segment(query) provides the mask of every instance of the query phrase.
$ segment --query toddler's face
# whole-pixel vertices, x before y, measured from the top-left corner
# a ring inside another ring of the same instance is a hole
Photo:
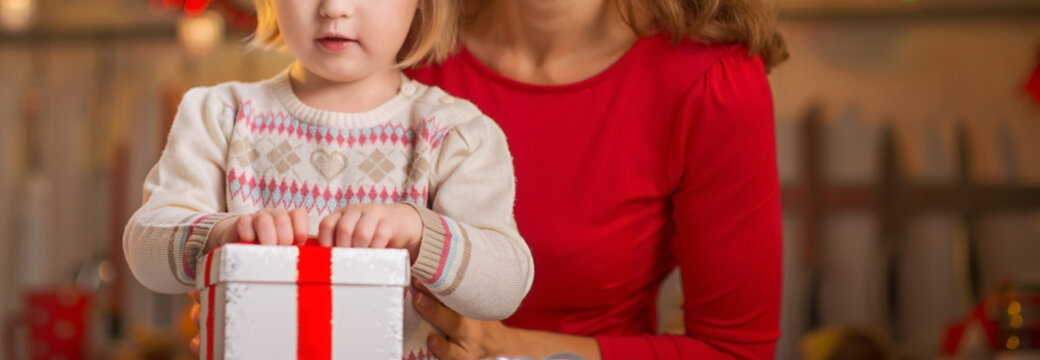
[[[396,62],[396,57],[406,38],[418,5],[418,0],[274,0],[279,30],[289,50],[310,72],[332,81],[355,81],[393,66]]]

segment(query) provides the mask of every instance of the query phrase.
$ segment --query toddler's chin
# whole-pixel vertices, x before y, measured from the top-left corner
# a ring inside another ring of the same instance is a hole
[[[360,80],[370,75],[371,71],[366,69],[359,68],[350,64],[324,64],[320,66],[309,67],[313,73],[329,81],[338,82],[352,82]]]

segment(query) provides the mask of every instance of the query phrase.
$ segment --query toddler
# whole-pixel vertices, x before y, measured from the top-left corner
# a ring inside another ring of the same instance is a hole
[[[187,292],[195,286],[196,260],[224,242],[253,241],[266,245],[299,245],[312,236],[323,246],[408,249],[412,260],[412,276],[436,298],[464,316],[486,320],[502,319],[514,312],[532,284],[533,264],[529,249],[517,231],[513,213],[515,183],[510,153],[502,130],[472,104],[405,77],[400,70],[422,62],[443,60],[454,47],[458,3],[444,0],[257,0],[258,25],[253,44],[289,52],[297,59],[287,70],[268,80],[255,83],[234,82],[188,90],[182,100],[162,156],[144,182],[144,205],[131,217],[124,234],[124,250],[133,275],[148,288],[165,293]],[[416,315],[409,293],[406,300],[404,357],[430,357],[426,342],[433,329]]]

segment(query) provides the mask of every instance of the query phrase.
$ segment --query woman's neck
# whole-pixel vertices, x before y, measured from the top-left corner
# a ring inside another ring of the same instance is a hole
[[[298,61],[292,65],[289,74],[293,92],[300,101],[311,107],[322,110],[349,113],[363,112],[373,109],[395,97],[401,84],[400,70],[392,68],[369,75],[363,78],[351,81],[336,81],[327,79],[308,70]]]
[[[524,82],[540,84],[560,84],[579,81],[599,73],[615,62],[637,40],[637,36],[622,19],[614,1],[606,0],[525,0],[521,1],[484,1],[479,7],[472,22],[463,29],[462,40],[468,50],[489,67],[508,77]]]

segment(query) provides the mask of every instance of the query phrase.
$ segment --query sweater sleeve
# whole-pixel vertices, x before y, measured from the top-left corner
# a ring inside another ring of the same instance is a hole
[[[513,214],[515,183],[511,157],[503,131],[490,119],[482,115],[452,128],[443,140],[431,180],[430,209],[416,206],[423,221],[424,233],[418,257],[412,268],[414,275],[437,297],[446,305],[463,315],[482,320],[499,320],[507,317],[513,313],[529,290],[533,279],[533,262],[529,248],[519,234]]]
[[[770,88],[761,61],[756,57],[748,58],[745,51],[723,57],[708,70],[702,81],[695,83],[688,92],[675,126],[670,173],[677,185],[672,197],[675,233],[671,247],[680,268],[685,301],[683,307],[686,336],[597,336],[604,359],[772,359],[779,334],[779,312],[781,292],[781,218],[776,160],[774,120]]]
[[[224,167],[230,133],[233,123],[234,111],[212,88],[195,88],[185,93],[172,125],[166,146],[159,160],[146,177],[143,187],[143,205],[133,214],[126,227],[123,236],[124,252],[130,269],[139,282],[156,292],[173,293],[190,291],[195,285],[195,265],[203,250],[213,225],[227,217],[224,190]]]

